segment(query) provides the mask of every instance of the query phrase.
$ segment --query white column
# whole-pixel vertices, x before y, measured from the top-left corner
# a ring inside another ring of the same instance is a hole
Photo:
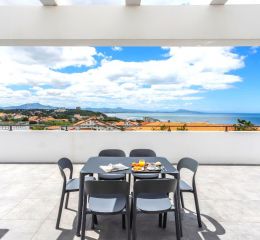
[[[141,0],[125,0],[125,4],[128,6],[140,6],[141,2]]]
[[[210,4],[211,5],[222,5],[226,4],[228,0],[212,0]]]
[[[40,0],[43,5],[46,6],[57,6],[57,4],[55,0]]]

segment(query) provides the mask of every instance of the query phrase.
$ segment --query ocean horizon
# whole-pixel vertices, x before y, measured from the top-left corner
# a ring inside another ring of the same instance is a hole
[[[144,117],[149,117],[160,120],[160,121],[183,122],[189,123],[194,122],[205,122],[213,124],[233,124],[237,123],[237,119],[241,119],[249,121],[256,125],[260,125],[260,113],[161,113],[157,112],[135,113],[107,113],[103,112],[108,116],[113,117],[117,117],[122,119],[133,120],[143,120]]]

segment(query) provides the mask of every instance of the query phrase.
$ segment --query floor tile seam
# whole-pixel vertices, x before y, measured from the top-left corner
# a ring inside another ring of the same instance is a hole
[[[23,201],[27,198],[23,198],[25,199],[21,199],[17,202],[19,203],[16,203],[14,207],[11,208],[8,212],[9,213],[4,214],[0,219],[3,220],[8,220],[2,217],[5,217],[7,215],[15,208]]]
[[[40,230],[41,228],[41,227],[46,220],[48,220],[48,218],[51,214],[54,209],[55,209],[56,205],[55,203],[54,206],[50,211],[48,215],[47,213],[47,216],[44,218],[39,226],[39,227],[33,235],[31,239],[32,240],[33,240],[33,239],[37,234]],[[53,227],[55,227],[54,225]]]

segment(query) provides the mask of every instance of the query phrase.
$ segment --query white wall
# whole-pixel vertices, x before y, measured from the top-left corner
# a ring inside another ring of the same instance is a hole
[[[77,131],[73,132],[57,131],[0,131],[0,162],[55,162],[60,158],[65,156],[70,158],[75,162],[84,162],[91,156],[96,156],[100,150],[107,148],[118,148],[122,149],[128,154],[131,149],[138,148],[149,148],[154,149],[159,156],[167,157],[171,162],[175,163],[181,158],[187,156],[197,159],[200,163],[207,164],[260,164],[260,132],[112,132],[91,132]]]
[[[0,6],[0,45],[95,45],[110,46],[121,45],[128,46],[132,45],[143,46],[156,46],[183,45],[196,46],[200,45],[221,46],[227,45],[234,46],[246,45],[251,46],[260,44],[260,23],[259,19],[260,5],[238,5],[216,6],[142,6],[136,7],[114,6],[61,6],[57,7],[15,6]]]

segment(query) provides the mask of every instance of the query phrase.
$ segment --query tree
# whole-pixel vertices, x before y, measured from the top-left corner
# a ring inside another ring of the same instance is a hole
[[[188,131],[186,122],[183,126],[177,127],[177,131]]]
[[[44,130],[45,128],[45,126],[35,125],[36,126],[31,126],[30,129],[33,130]]]
[[[237,119],[237,124],[234,124],[233,126],[236,132],[237,131],[257,131],[257,129],[254,124],[250,121],[243,120],[241,119]]]
[[[28,117],[24,117],[20,120],[24,122],[30,121],[29,120],[29,118]]]
[[[163,125],[161,127],[160,125],[160,130],[163,131],[168,129],[167,126]]]

